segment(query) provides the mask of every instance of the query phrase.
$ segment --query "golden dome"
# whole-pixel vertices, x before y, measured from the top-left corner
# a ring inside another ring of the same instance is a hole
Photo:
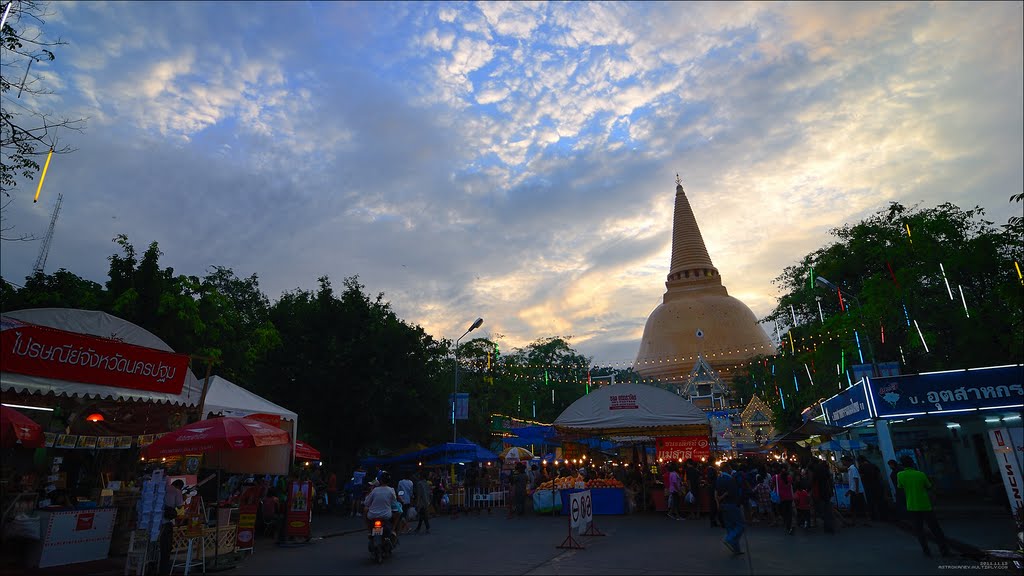
[[[772,352],[772,344],[751,310],[739,300],[729,295],[708,254],[691,208],[681,185],[677,180],[671,265],[663,301],[648,317],[634,369],[644,378],[685,379],[699,354],[712,366],[720,372],[755,356]]]

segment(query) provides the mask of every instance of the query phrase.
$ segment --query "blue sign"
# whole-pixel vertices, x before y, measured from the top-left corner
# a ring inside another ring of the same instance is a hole
[[[469,393],[456,393],[453,400],[453,395],[449,394],[449,404],[452,408],[453,412],[451,415],[454,420],[468,420],[469,402]]]
[[[827,400],[822,403],[822,410],[825,415],[827,424],[846,427],[871,418],[871,414],[864,381],[860,381],[852,387]]]
[[[971,369],[872,379],[870,383],[874,411],[880,418],[897,417],[914,414],[960,412],[978,409],[1015,408],[1024,408],[1024,364],[1000,367]]]

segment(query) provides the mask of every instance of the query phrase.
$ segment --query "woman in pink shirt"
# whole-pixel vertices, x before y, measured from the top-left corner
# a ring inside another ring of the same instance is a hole
[[[783,526],[787,533],[791,535],[794,533],[793,518],[793,503],[795,495],[793,487],[792,478],[789,472],[788,466],[782,466],[774,476],[775,489],[779,497],[778,511],[783,521]]]

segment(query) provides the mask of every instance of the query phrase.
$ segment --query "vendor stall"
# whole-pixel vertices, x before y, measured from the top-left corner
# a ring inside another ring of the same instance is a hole
[[[295,454],[298,430],[298,415],[294,412],[278,405],[220,376],[214,375],[210,377],[206,396],[202,409],[202,417],[207,418],[217,415],[240,418],[250,418],[268,423],[288,432],[292,440],[292,453]],[[284,463],[286,467],[289,462],[286,453]]]
[[[0,386],[4,406],[42,427],[42,450],[32,451],[16,448],[5,456],[5,465],[21,479],[24,490],[3,494],[4,503],[31,501],[33,510],[24,511],[19,521],[30,518],[39,528],[33,531],[39,554],[27,560],[40,566],[54,566],[100,558],[124,546],[135,521],[133,511],[139,492],[133,485],[140,469],[136,450],[153,441],[158,435],[186,422],[189,409],[199,403],[203,386],[190,371],[190,356],[176,353],[157,336],[125,320],[97,311],[69,309],[29,309],[5,313],[0,319]],[[22,438],[22,446],[31,445]]]
[[[670,439],[680,445],[696,444],[703,440],[705,448],[710,431],[707,414],[680,396],[660,388],[639,384],[615,384],[600,388],[580,398],[563,411],[553,424],[563,442],[599,438],[643,446],[661,439]],[[618,488],[598,488],[595,492],[610,491],[594,497],[594,514],[621,514],[628,510],[625,491]],[[693,456],[679,451],[671,456],[682,460]],[[642,502],[647,502],[646,485],[644,481]]]

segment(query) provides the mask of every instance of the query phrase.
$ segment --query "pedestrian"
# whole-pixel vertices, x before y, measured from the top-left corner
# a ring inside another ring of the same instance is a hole
[[[414,502],[417,509],[418,517],[417,525],[414,532],[418,534],[422,525],[426,527],[425,533],[430,535],[430,525],[429,520],[431,504],[431,489],[428,481],[421,472],[417,472],[414,476],[415,480],[414,489]]]
[[[783,523],[783,527],[787,534],[794,535],[793,513],[794,515],[794,498],[795,494],[793,484],[793,480],[787,465],[783,465],[774,477],[774,487],[779,499],[778,508]]]
[[[762,477],[758,477],[758,481],[755,490],[757,500],[758,518],[755,518],[755,523],[762,521],[766,524],[775,524],[774,511],[770,497],[771,491],[771,476],[765,473]]]
[[[798,485],[795,496],[795,500],[797,515],[797,521],[802,529],[807,530],[810,528],[810,518],[811,500],[809,491],[802,480]]]
[[[704,491],[708,496],[710,511],[709,509],[710,523],[710,527],[717,527],[721,525],[720,511],[718,500],[715,496],[715,488],[717,484],[717,472],[714,466],[709,464],[705,467],[703,482]]]
[[[519,462],[516,469],[516,474],[514,478],[515,490],[515,512],[520,516],[525,515],[525,506],[527,494],[528,481],[528,477],[525,464]]]
[[[880,469],[862,454],[857,457],[857,463],[864,486],[865,500],[869,516],[872,521],[879,521],[884,519],[884,495],[882,483],[882,474]]]
[[[739,500],[741,495],[739,486],[731,474],[732,466],[726,461],[722,466],[721,474],[717,475],[715,487],[715,499],[722,514],[723,524],[726,530],[726,535],[723,541],[724,545],[735,555],[743,554],[740,543],[740,538],[744,531],[744,527]]]
[[[927,523],[929,529],[939,545],[942,556],[949,556],[950,552],[948,543],[934,513],[928,492],[932,487],[932,483],[924,473],[916,469],[912,457],[904,455],[901,459],[903,470],[897,474],[897,484],[904,491],[906,502],[906,510],[923,551],[926,556],[932,556],[923,524]]]
[[[903,491],[898,485],[898,473],[903,469],[895,459],[889,459],[887,463],[890,470],[889,477],[894,491],[893,495],[894,509],[895,514],[902,515],[906,508],[906,504]]]
[[[181,479],[176,479],[166,488],[164,500],[163,517],[160,536],[160,553],[159,570],[161,575],[165,576],[171,574],[171,552],[173,545],[173,537],[174,527],[179,514],[179,509],[184,508],[184,500],[182,490],[185,482]]]
[[[681,494],[680,477],[678,473],[676,463],[673,462],[668,465],[668,481],[667,485],[668,495],[668,509],[667,514],[669,518],[676,520],[682,519],[679,513],[680,507],[680,498]]]
[[[841,461],[847,468],[847,474],[848,488],[846,493],[849,498],[851,519],[851,522],[855,524],[858,517],[863,516],[863,526],[870,526],[868,514],[867,513],[863,481],[859,470],[849,455],[843,455]]]
[[[399,533],[405,533],[409,531],[408,518],[413,501],[414,482],[408,478],[404,478],[398,482],[397,499],[401,505],[402,511],[399,523]]]
[[[825,534],[835,534],[832,498],[834,487],[832,476],[829,466],[824,460],[816,459],[811,466],[812,497],[816,511],[816,515],[822,519]]]

